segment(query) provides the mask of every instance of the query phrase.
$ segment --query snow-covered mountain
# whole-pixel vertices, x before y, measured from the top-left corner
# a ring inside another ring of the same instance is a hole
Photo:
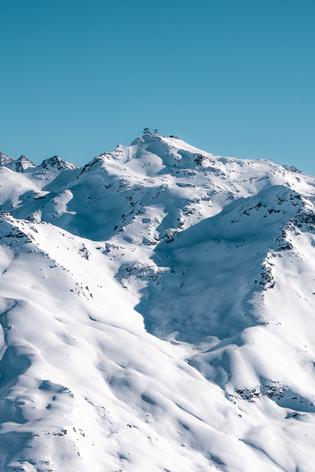
[[[147,130],[130,144],[100,155],[81,168],[55,156],[36,166],[23,155],[17,162],[5,154],[0,154],[1,255],[0,300],[1,346],[0,377],[0,471],[39,472],[310,472],[315,471],[315,211],[315,180],[292,168],[261,160],[246,160],[218,157],[196,148],[173,136],[165,137]]]

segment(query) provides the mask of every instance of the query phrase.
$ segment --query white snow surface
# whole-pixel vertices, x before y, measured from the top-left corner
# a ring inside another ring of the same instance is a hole
[[[215,156],[190,145],[175,137],[164,137],[147,129],[141,138],[99,156],[80,169],[56,156],[35,167],[24,155],[18,164],[3,153],[0,170],[0,471],[33,472],[315,472],[315,180],[292,168],[261,160],[244,160]]]

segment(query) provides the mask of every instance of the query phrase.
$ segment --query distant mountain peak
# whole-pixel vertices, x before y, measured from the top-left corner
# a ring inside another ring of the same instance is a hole
[[[13,158],[3,152],[0,152],[0,166],[6,166],[7,164],[11,164],[14,160]]]
[[[27,156],[23,155],[21,155],[14,163],[15,170],[18,172],[23,172],[28,169],[31,168],[35,167],[35,165]]]
[[[65,160],[59,156],[55,155],[53,156],[42,161],[43,162],[39,165],[42,169],[51,170],[69,170],[78,168],[78,166]]]

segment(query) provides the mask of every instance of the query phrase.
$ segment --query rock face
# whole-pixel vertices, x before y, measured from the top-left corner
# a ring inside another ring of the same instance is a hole
[[[98,156],[80,169],[56,156],[35,167],[25,156],[15,161],[1,153],[0,186],[0,325],[0,471],[166,472],[251,472],[314,471],[315,385],[315,334],[313,327],[315,300],[315,180],[291,167],[280,166],[268,161],[255,161],[218,157],[192,146],[174,136],[164,137],[148,129],[130,144]]]

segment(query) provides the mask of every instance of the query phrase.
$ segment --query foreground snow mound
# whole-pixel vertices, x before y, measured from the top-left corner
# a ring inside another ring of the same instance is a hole
[[[275,165],[269,161],[248,161],[214,156],[173,137],[165,137],[149,130],[130,144],[98,156],[81,169],[55,156],[35,167],[24,155],[17,162],[2,153],[0,166],[1,241],[0,274],[0,471],[72,472],[76,471],[237,472],[308,472],[314,470],[315,388],[315,335],[312,329],[315,304],[314,250],[315,244],[314,179],[290,168]]]

